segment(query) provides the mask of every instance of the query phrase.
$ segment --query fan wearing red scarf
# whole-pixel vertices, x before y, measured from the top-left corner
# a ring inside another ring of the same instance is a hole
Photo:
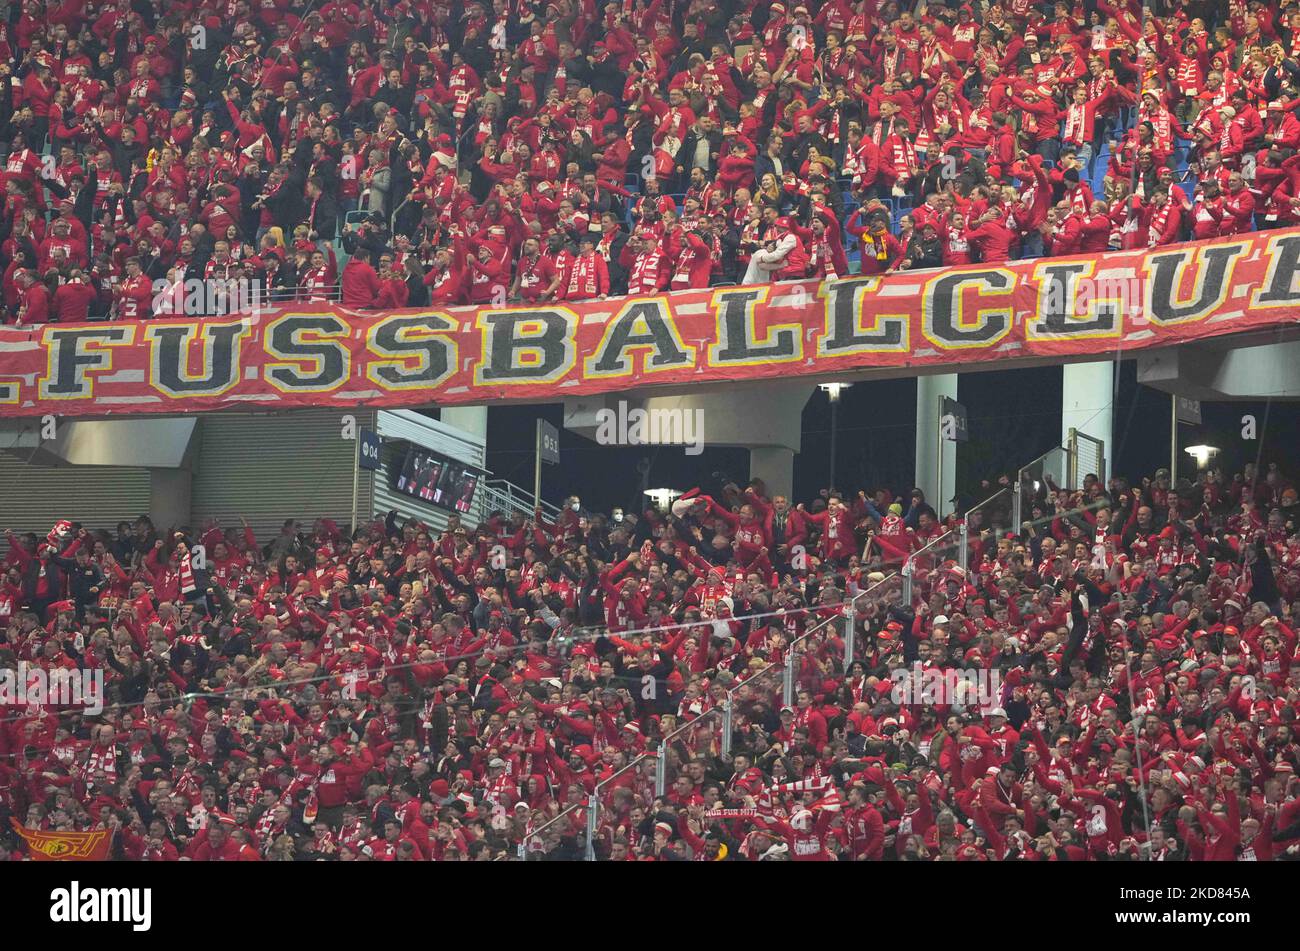
[[[571,258],[560,279],[558,298],[565,301],[579,301],[605,297],[609,292],[610,285],[608,267],[603,257],[594,253],[595,243],[594,238],[587,234],[581,238],[578,255]]]

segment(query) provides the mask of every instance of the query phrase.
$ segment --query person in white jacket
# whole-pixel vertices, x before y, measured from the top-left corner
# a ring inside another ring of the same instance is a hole
[[[762,248],[755,251],[752,255],[743,280],[743,284],[771,283],[773,274],[786,267],[786,259],[797,245],[797,237],[788,231],[779,240],[773,239],[766,240]]]

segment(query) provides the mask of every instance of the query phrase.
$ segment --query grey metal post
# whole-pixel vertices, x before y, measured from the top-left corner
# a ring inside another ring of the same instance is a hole
[[[534,510],[540,506],[541,465],[542,434],[541,425],[542,421],[539,419],[535,421],[534,481]]]
[[[1175,484],[1177,479],[1178,453],[1178,430],[1177,395],[1171,395],[1171,426],[1169,483],[1171,487]]]
[[[585,861],[595,861],[594,841],[598,824],[599,801],[597,793],[593,792],[589,795],[588,804],[587,829],[585,855]]]
[[[792,706],[794,701],[794,671],[797,658],[796,652],[792,650],[787,656],[785,666],[783,672],[783,706]]]
[[[1073,492],[1078,488],[1078,448],[1077,429],[1071,427],[1068,432],[1067,453],[1067,480],[1064,487]]]
[[[830,468],[828,488],[834,491],[836,478],[837,434],[837,421],[839,398],[839,392],[833,390],[830,394]]]
[[[722,736],[720,745],[722,758],[729,758],[731,754],[733,723],[733,702],[729,692],[723,704]]]
[[[656,753],[655,764],[655,776],[654,780],[656,796],[663,796],[665,792],[666,782],[666,772],[667,744],[661,743]]]
[[[902,577],[902,597],[904,609],[910,611],[912,604],[912,562],[910,558],[905,561],[901,571]]]
[[[845,624],[844,641],[845,647],[844,666],[846,673],[853,661],[855,650],[856,624],[856,599],[850,599],[845,609]]]
[[[1017,535],[1021,532],[1023,495],[1023,469],[1017,472],[1015,485],[1012,496],[1012,511],[1011,516],[1012,524],[1011,529]]]
[[[361,441],[359,434],[354,432],[354,454],[352,480],[351,513],[350,531],[355,535],[358,521],[359,497],[359,465]]]
[[[964,519],[959,526],[959,548],[958,563],[964,575],[967,573],[969,560],[968,535],[969,529],[967,522]]]

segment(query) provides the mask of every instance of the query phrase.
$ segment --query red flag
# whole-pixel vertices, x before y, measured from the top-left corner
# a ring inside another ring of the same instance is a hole
[[[99,830],[88,832],[49,832],[24,828],[16,819],[11,817],[11,824],[26,843],[32,860],[37,861],[108,861],[113,834],[111,830]]]

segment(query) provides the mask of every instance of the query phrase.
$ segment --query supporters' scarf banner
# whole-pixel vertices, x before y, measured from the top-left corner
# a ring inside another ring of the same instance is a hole
[[[874,368],[929,367],[955,369],[971,363],[1126,352],[1295,322],[1300,313],[1300,228],[1139,251],[1034,260],[843,280],[732,287],[567,304],[365,312],[320,303],[276,308],[260,314],[184,320],[168,319],[0,329],[0,415],[151,413],[314,406],[456,405],[513,399],[546,400],[645,386],[847,373]]]
[[[15,819],[10,819],[13,827],[26,843],[32,860],[37,861],[107,861],[113,836],[111,830],[100,830],[88,832],[50,832],[27,829]]]

